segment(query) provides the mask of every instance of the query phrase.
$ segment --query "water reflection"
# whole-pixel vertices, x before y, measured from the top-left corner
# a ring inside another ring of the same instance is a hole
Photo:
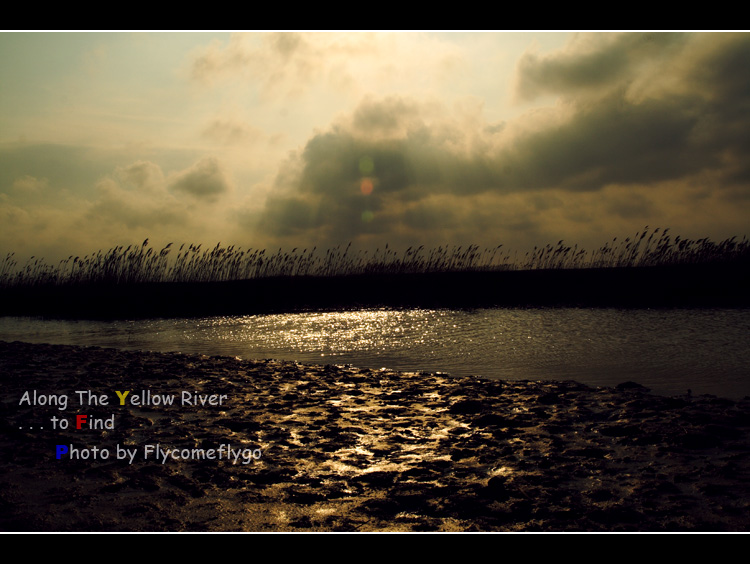
[[[0,318],[0,339],[226,355],[248,358],[276,358],[322,363],[351,363],[362,367],[436,371],[504,379],[573,379],[592,385],[614,385],[628,379],[640,382],[660,393],[683,394],[690,387],[694,393],[708,393],[737,398],[750,394],[750,353],[746,344],[750,328],[750,310],[630,310],[569,308],[565,309],[505,309],[465,311],[443,310],[376,310],[223,317],[104,322],[98,321],[59,321],[24,318]]]

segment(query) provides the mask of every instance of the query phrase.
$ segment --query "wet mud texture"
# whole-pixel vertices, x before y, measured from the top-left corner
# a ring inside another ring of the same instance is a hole
[[[502,382],[437,374],[363,370],[348,366],[314,366],[268,360],[248,361],[230,358],[0,342],[2,457],[0,465],[0,531],[746,531],[750,530],[750,399],[736,402],[710,396],[669,398],[652,395],[636,384],[594,389],[574,382]],[[229,395],[223,406],[79,407],[74,391],[89,389],[117,401],[115,389],[179,395],[182,390]],[[228,442],[234,448],[260,449],[260,458],[245,464],[214,460],[142,460],[143,445],[158,444],[163,448],[215,448]],[[115,418],[114,430],[52,430],[48,419],[55,415],[74,420],[76,414]],[[113,453],[109,460],[55,460],[55,444],[107,448]],[[69,395],[68,410],[18,404],[26,390]],[[114,457],[117,444],[140,449],[133,465]]]

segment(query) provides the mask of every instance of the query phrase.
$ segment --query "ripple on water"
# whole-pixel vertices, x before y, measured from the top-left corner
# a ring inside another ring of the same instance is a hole
[[[612,386],[627,380],[638,381],[660,394],[710,393],[737,399],[750,394],[750,347],[746,346],[750,325],[750,309],[637,310],[559,308],[553,309],[532,309],[434,310],[374,310],[243,316],[224,316],[195,319],[164,319],[133,321],[72,321],[0,317],[0,339],[45,343],[85,345],[161,351],[174,351],[253,358],[273,358],[323,364],[351,364],[365,368],[386,368],[412,372],[446,372],[454,376],[476,375],[494,379],[571,379],[595,386]]]

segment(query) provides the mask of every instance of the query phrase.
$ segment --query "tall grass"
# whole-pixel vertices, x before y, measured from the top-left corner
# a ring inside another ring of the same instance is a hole
[[[750,263],[750,240],[733,237],[717,243],[705,238],[694,240],[671,236],[668,229],[646,229],[620,241],[616,238],[592,252],[559,241],[555,246],[536,247],[523,255],[506,250],[501,246],[480,249],[478,245],[460,246],[441,246],[428,250],[422,246],[398,252],[386,246],[373,252],[338,246],[322,252],[317,247],[274,252],[219,245],[201,250],[201,245],[182,245],[175,251],[172,243],[157,251],[145,240],[141,245],[118,247],[82,257],[72,255],[55,265],[46,264],[42,258],[32,257],[20,265],[10,252],[0,264],[0,287],[94,284],[134,284],[150,282],[214,282],[283,276],[339,276],[365,274],[379,274],[457,272],[662,266],[690,264],[725,264]]]

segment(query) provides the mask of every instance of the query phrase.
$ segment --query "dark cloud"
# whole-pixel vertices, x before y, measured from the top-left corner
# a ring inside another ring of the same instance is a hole
[[[653,204],[645,197],[642,194],[633,193],[626,195],[618,196],[607,202],[606,207],[607,212],[622,218],[631,219],[636,219],[642,222],[650,217],[654,210]]]
[[[439,200],[427,200],[422,202],[417,206],[413,206],[406,209],[403,214],[403,223],[414,229],[420,231],[435,231],[442,232],[448,230],[454,230],[461,227],[464,219],[457,208],[445,205],[446,202]]]
[[[261,224],[268,234],[275,237],[286,237],[292,235],[303,235],[319,225],[315,217],[316,213],[308,200],[298,197],[289,197],[285,198],[271,197],[267,201]],[[248,218],[251,222],[253,217]],[[246,219],[241,216],[241,220]]]
[[[693,131],[699,127],[703,115],[695,109],[701,105],[691,96],[674,96],[661,100],[649,100],[639,104],[629,104],[617,93],[577,112],[566,124],[520,136],[511,152],[499,157],[499,161],[511,174],[516,189],[538,189],[560,187],[573,191],[598,190],[610,183],[626,183],[649,182],[682,176],[719,164],[719,154],[707,150],[706,144],[693,138]]]
[[[304,191],[340,197],[358,192],[360,180],[364,177],[359,168],[360,159],[367,157],[371,158],[374,164],[373,174],[377,179],[377,193],[383,192],[390,193],[402,191],[410,185],[411,180],[408,162],[408,140],[398,140],[371,141],[359,139],[346,132],[339,132],[317,135],[308,142],[303,154],[304,167],[299,187]]]
[[[646,183],[687,176],[703,170],[726,166],[729,160],[745,160],[750,150],[750,141],[744,133],[750,123],[750,76],[741,70],[750,64],[750,37],[746,34],[656,34],[595,35],[574,41],[564,50],[544,57],[532,54],[524,55],[518,66],[518,92],[523,97],[532,98],[540,94],[556,94],[570,113],[569,119],[558,127],[541,128],[526,136],[515,151],[514,166],[523,171],[521,186],[538,187],[557,184],[571,189],[596,190],[609,183]]]
[[[220,196],[230,190],[230,183],[225,173],[222,169],[217,159],[213,157],[205,157],[188,169],[174,176],[170,182],[170,188],[175,191],[185,193],[202,200],[209,201],[215,201]]]
[[[605,34],[578,37],[562,51],[545,56],[526,54],[519,63],[517,84],[523,98],[555,93],[561,100],[557,106],[495,126],[463,123],[439,106],[401,97],[364,100],[348,117],[312,137],[292,165],[277,177],[278,196],[269,201],[262,225],[268,233],[314,235],[333,244],[378,233],[420,236],[479,233],[484,229],[512,231],[540,231],[540,216],[581,223],[651,220],[663,209],[642,193],[627,195],[626,186],[636,186],[675,197],[681,191],[686,198],[695,193],[677,184],[709,173],[714,181],[732,178],[732,201],[750,192],[750,186],[737,184],[747,176],[750,142],[746,132],[750,123],[750,75],[742,70],[750,67],[750,36],[743,34]],[[363,194],[360,186],[364,176],[372,176],[372,193]],[[360,164],[365,157],[373,170],[363,173]],[[621,186],[616,193],[603,193],[608,186]],[[599,194],[597,200],[582,195]]]
[[[724,107],[730,111],[745,111],[750,103],[750,77],[747,72],[748,64],[750,57],[750,38],[746,32],[741,34],[705,34],[699,38],[701,44],[706,48],[694,54],[694,63],[686,74],[689,82],[694,87],[699,88],[703,85],[709,85],[714,96],[723,100],[731,100],[735,103],[730,107]]]
[[[403,133],[404,129],[419,123],[419,117],[423,109],[420,104],[412,100],[408,100],[398,97],[390,97],[383,100],[377,100],[370,98],[365,99],[354,111],[351,122],[351,129],[373,138],[379,138],[385,136],[392,136]]]
[[[583,34],[574,36],[565,49],[545,56],[532,52],[525,53],[518,62],[517,85],[517,97],[526,100],[532,100],[541,95],[579,95],[586,92],[596,92],[616,87],[644,70],[646,65],[660,62],[672,56],[674,50],[684,45],[688,38],[684,33],[624,33],[620,34]]]
[[[132,185],[138,190],[145,190],[159,188],[163,182],[164,176],[160,167],[152,162],[146,161],[138,161],[125,167],[117,167],[115,174],[117,178],[121,180],[127,185]]]
[[[294,165],[284,168],[277,179],[277,189],[282,193],[269,199],[261,223],[263,233],[285,237],[299,235],[322,244],[332,245],[351,240],[366,240],[378,234],[391,241],[400,236],[416,238],[442,236],[449,237],[450,231],[461,227],[468,218],[463,202],[455,201],[454,195],[487,191],[501,184],[501,179],[491,162],[483,162],[482,156],[462,154],[451,149],[449,141],[460,133],[454,128],[443,125],[433,128],[420,116],[423,109],[413,102],[388,99],[380,106],[372,101],[355,113],[349,122],[337,125],[331,131],[319,134],[310,139]]]

